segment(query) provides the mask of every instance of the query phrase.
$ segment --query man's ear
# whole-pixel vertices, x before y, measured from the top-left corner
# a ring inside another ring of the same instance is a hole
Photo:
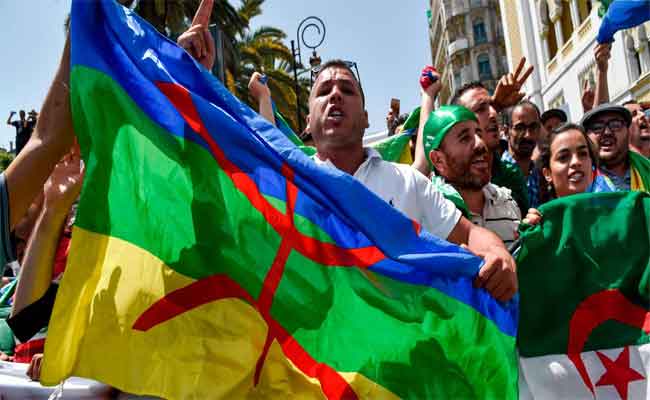
[[[369,128],[368,113],[365,109],[364,111],[364,119],[363,123],[364,129],[365,129]]]
[[[309,132],[310,132],[310,116],[309,114],[305,116],[306,126],[305,130]]]
[[[552,176],[551,172],[549,168],[544,167],[542,170],[543,175],[548,184],[552,183]]]
[[[436,149],[437,150],[431,150],[428,156],[433,166],[440,176],[446,176],[446,162],[445,155],[441,151]]]

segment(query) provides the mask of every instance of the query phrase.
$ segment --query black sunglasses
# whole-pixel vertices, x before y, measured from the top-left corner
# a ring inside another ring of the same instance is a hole
[[[625,127],[626,125],[625,121],[618,119],[614,119],[609,121],[603,122],[594,122],[588,126],[588,130],[596,134],[602,134],[608,127],[611,132],[615,132]]]

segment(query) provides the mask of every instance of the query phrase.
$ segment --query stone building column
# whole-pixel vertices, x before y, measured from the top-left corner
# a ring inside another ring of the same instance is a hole
[[[570,2],[570,8],[571,18],[573,26],[573,30],[576,31],[580,25],[580,17],[578,4],[578,0],[569,0]]]
[[[554,27],[556,35],[557,46],[559,51],[565,43],[565,39],[563,35],[561,23],[562,11],[562,0],[551,0],[549,4],[549,14],[550,20]]]
[[[642,71],[641,70],[642,74],[650,72],[650,44],[646,30],[643,24],[637,27],[635,32],[636,38],[635,48],[639,55],[640,62]]]

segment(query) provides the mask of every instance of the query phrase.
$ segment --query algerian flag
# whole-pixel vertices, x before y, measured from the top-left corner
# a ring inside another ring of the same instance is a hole
[[[518,265],[521,300],[518,340],[520,355],[520,396],[524,398],[549,399],[645,399],[650,397],[648,379],[650,373],[650,197],[643,192],[575,195],[556,200],[540,208],[544,218],[541,225],[523,230],[523,246],[518,255]]]

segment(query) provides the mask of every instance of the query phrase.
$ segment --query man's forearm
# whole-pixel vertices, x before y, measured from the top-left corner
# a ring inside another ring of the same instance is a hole
[[[593,108],[601,104],[609,102],[608,80],[607,77],[607,69],[603,70],[599,69],[596,75],[596,86],[594,103]]]
[[[71,147],[73,134],[72,121],[70,108],[69,85],[70,68],[69,63],[69,43],[66,41],[63,58],[43,105],[36,127],[32,136],[17,158],[10,164],[5,173],[9,196],[10,224],[12,229],[20,220],[30,205],[32,200],[42,189],[44,183],[50,174],[54,166]]]
[[[425,154],[423,139],[423,130],[429,116],[434,108],[434,98],[423,92],[422,96],[420,112],[419,124],[417,132],[415,156],[412,166],[428,177],[430,173],[430,168],[428,160],[429,155]]]
[[[503,242],[496,234],[489,230],[475,225],[474,229],[470,230],[468,237],[467,247],[473,252],[479,254],[489,252],[491,248],[498,247],[505,249],[506,248]]]
[[[50,285],[59,237],[67,214],[65,210],[53,210],[45,208],[37,220],[32,234],[26,249],[21,269],[18,285],[16,291],[12,313],[14,315],[43,296]]]
[[[270,97],[265,97],[260,99],[259,104],[259,111],[260,115],[269,121],[272,125],[276,126],[276,123],[273,110],[272,101]]]

